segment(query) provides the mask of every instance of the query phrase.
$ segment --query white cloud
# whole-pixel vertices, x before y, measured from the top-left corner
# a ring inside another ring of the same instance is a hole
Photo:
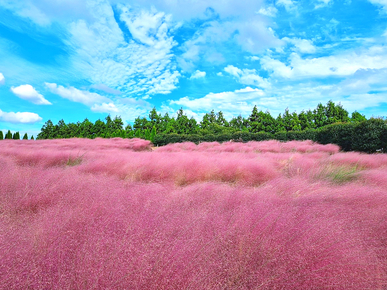
[[[269,6],[267,7],[263,7],[259,9],[257,13],[263,15],[270,17],[275,17],[278,11],[274,6]]]
[[[123,33],[117,23],[111,6],[107,2],[103,1],[95,7],[92,13],[95,18],[94,22],[89,23],[83,20],[79,20],[71,24],[70,31],[71,37],[68,43],[76,52],[72,57],[72,63],[87,79],[96,84],[103,84],[109,87],[131,95],[140,94],[167,94],[176,88],[180,74],[174,67],[172,50],[176,43],[171,35],[176,26],[172,21],[170,15],[152,10],[139,9],[120,4],[116,6],[116,13],[125,24],[134,39],[125,39]]]
[[[332,3],[333,0],[317,0],[317,3],[315,5],[315,9],[316,9],[328,6],[331,2]]]
[[[109,101],[111,100],[107,98],[96,93],[94,93],[86,91],[82,91],[73,87],[66,88],[60,85],[58,86],[57,84],[53,83],[45,83],[46,86],[51,92],[71,101],[80,103],[84,104],[88,106],[92,106],[96,104],[107,103],[111,102]]]
[[[270,83],[265,79],[258,75],[255,69],[240,69],[232,65],[228,65],[228,66],[224,68],[224,71],[229,74],[235,77],[239,83],[247,85],[252,85],[263,88],[267,88],[270,87]]]
[[[317,58],[301,58],[298,54],[294,53],[291,54],[289,60],[289,65],[268,56],[263,57],[260,61],[263,69],[272,72],[272,77],[290,78],[294,79],[301,78],[326,77],[331,76],[348,76],[352,75],[357,71],[363,69],[380,69],[387,68],[387,48],[383,46],[375,46],[361,52],[347,51],[340,53],[340,54]]]
[[[30,124],[38,122],[42,120],[42,119],[38,114],[29,112],[4,112],[0,109],[0,121],[5,122],[13,123]]]
[[[133,38],[141,43],[152,46],[159,44],[160,40],[167,40],[168,22],[172,21],[170,15],[165,15],[165,13],[156,11],[155,9],[151,9],[151,11],[142,10],[137,13],[132,13],[131,9],[125,6],[121,6],[121,20],[125,22]]]
[[[101,105],[97,104],[93,105],[91,108],[91,110],[95,112],[106,113],[115,113],[119,112],[118,108],[112,103],[102,103]]]
[[[290,11],[294,9],[295,7],[295,5],[293,1],[291,0],[277,0],[276,3],[277,6],[282,6],[288,11]]]
[[[371,1],[371,3],[382,7],[385,12],[387,12],[387,0],[369,0],[370,3]]]
[[[5,78],[3,74],[1,72],[0,75],[0,85],[4,85],[5,83]]]
[[[192,80],[195,79],[204,78],[206,76],[206,72],[200,71],[201,70],[197,70],[191,75],[190,79]]]
[[[262,101],[264,102],[265,94],[262,90],[258,89],[254,89],[249,87],[231,92],[210,93],[205,96],[201,98],[193,99],[188,98],[190,97],[184,97],[178,100],[174,100],[170,101],[170,105],[176,105],[183,106],[192,110],[207,111],[215,108],[224,112],[226,117],[230,118],[236,114],[240,114],[244,115],[249,114],[252,108],[252,103],[258,103]]]
[[[192,71],[196,62],[202,61],[203,56],[208,61],[224,62],[224,56],[220,55],[221,45],[227,41],[234,40],[242,49],[251,53],[262,53],[265,49],[283,44],[274,34],[273,30],[269,28],[270,24],[270,20],[255,13],[249,16],[248,14],[238,17],[233,17],[226,20],[208,21],[204,27],[198,29],[192,38],[185,42],[181,47],[183,53],[179,62],[179,66],[186,71]],[[240,12],[235,12],[236,16]],[[218,57],[214,59],[214,54]],[[218,47],[219,51],[214,50]]]
[[[22,99],[26,100],[32,103],[39,105],[51,105],[51,103],[42,96],[44,95],[39,94],[35,89],[35,88],[28,84],[24,85],[21,85],[17,87],[11,87],[11,91],[17,96]]]
[[[90,18],[90,15],[88,11],[86,1],[70,0],[61,0],[57,1],[45,0],[34,0],[12,1],[6,1],[0,1],[0,5],[7,9],[13,10],[15,14],[21,17],[27,18],[32,21],[36,24],[42,26],[48,26],[54,21],[62,20],[67,20],[81,17],[85,19],[86,18]]]
[[[254,12],[259,10],[262,6],[263,0],[246,0],[242,1],[238,0],[226,0],[222,1],[216,0],[186,0],[183,2],[175,0],[170,1],[168,0],[130,0],[125,2],[132,4],[133,6],[138,5],[147,6],[149,7],[154,6],[159,10],[173,15],[175,20],[181,21],[182,20],[188,20],[194,18],[201,18],[206,17],[206,14],[211,13],[207,8],[212,8],[222,19],[231,16],[249,16],[254,15]]]
[[[316,51],[316,47],[314,46],[312,41],[307,39],[291,38],[286,37],[281,40],[283,40],[294,45],[296,49],[295,50],[301,53],[309,53],[309,54],[317,52]]]
[[[275,36],[273,31],[265,22],[260,19],[253,18],[243,22],[236,24],[236,29],[238,32],[236,39],[239,45],[246,51],[254,54],[263,52],[266,48],[280,46],[282,42]]]

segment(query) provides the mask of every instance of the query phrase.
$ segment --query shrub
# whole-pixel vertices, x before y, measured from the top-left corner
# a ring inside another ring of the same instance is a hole
[[[327,144],[331,143],[339,145],[343,151],[351,151],[353,146],[354,135],[354,131],[355,123],[336,123],[324,127],[319,129],[316,137],[318,142],[322,144]]]
[[[387,143],[385,141],[386,137],[385,134],[387,130],[387,126],[385,120],[372,118],[371,119],[359,123],[355,125],[353,135],[353,150],[371,153],[375,152],[380,149],[386,148]]]
[[[287,132],[285,131],[281,131],[274,134],[274,139],[281,141],[288,141],[288,139]]]

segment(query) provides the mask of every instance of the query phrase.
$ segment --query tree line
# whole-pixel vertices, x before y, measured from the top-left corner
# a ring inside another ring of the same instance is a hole
[[[326,105],[320,104],[313,110],[302,111],[301,113],[290,112],[287,108],[283,114],[279,114],[276,118],[271,115],[269,111],[263,111],[254,106],[250,115],[246,118],[240,115],[227,121],[222,111],[216,113],[213,109],[210,113],[205,114],[200,122],[196,121],[193,117],[189,118],[182,109],[178,110],[176,117],[172,116],[167,113],[161,115],[154,107],[149,113],[148,117],[137,117],[134,121],[133,126],[129,123],[125,127],[120,115],[113,118],[109,115],[103,120],[99,119],[93,123],[86,118],[83,122],[71,123],[65,123],[62,118],[55,126],[50,119],[41,127],[41,132],[37,135],[37,139],[73,138],[71,137],[94,138],[98,137],[107,138],[115,137],[130,138],[141,138],[153,141],[157,135],[167,135],[171,134],[184,135],[196,135],[200,136],[230,134],[241,132],[255,133],[262,132],[273,134],[280,132],[301,131],[321,128],[328,125],[340,122],[345,123],[352,122],[359,122],[367,120],[365,116],[355,111],[351,115],[339,104],[329,101]]]
[[[19,140],[20,140],[20,132],[16,132],[12,134],[12,133],[9,129],[8,132],[4,134],[2,133],[4,132],[0,131],[0,140],[6,139]],[[29,134],[25,133],[22,139],[25,140],[29,140],[28,135]],[[31,136],[31,140],[34,140],[34,138],[35,137]]]

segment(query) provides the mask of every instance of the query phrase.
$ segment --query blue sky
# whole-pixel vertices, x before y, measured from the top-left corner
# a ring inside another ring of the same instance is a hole
[[[121,0],[15,0],[0,0],[0,130],[14,130],[36,135],[49,118],[56,124],[60,119],[70,122],[104,119],[107,114],[120,115],[125,122],[132,122],[138,116],[145,116],[154,106],[159,112],[173,115],[181,106],[188,116],[201,120],[203,113],[222,110],[228,119],[236,115],[249,116],[254,105],[276,116],[287,108],[291,111],[314,109],[319,102],[324,104],[329,100],[342,104],[350,113],[356,110],[368,116],[387,116],[387,0],[196,0]]]

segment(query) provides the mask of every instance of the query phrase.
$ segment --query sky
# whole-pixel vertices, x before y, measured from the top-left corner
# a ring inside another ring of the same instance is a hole
[[[132,123],[137,116],[146,116],[154,106],[160,113],[174,116],[181,107],[187,115],[200,121],[203,115],[211,110],[222,111],[228,120],[235,116],[249,116],[254,106],[263,111],[268,110],[275,118],[287,108],[292,112],[313,109],[320,103],[326,104],[330,100],[341,105],[351,113],[356,110],[369,117],[386,117],[387,110],[387,0],[134,0],[0,0],[0,130],[18,131],[36,135],[48,119],[55,124],[62,118],[66,123],[81,121],[87,118],[93,122],[108,115],[121,117],[125,124]]]

